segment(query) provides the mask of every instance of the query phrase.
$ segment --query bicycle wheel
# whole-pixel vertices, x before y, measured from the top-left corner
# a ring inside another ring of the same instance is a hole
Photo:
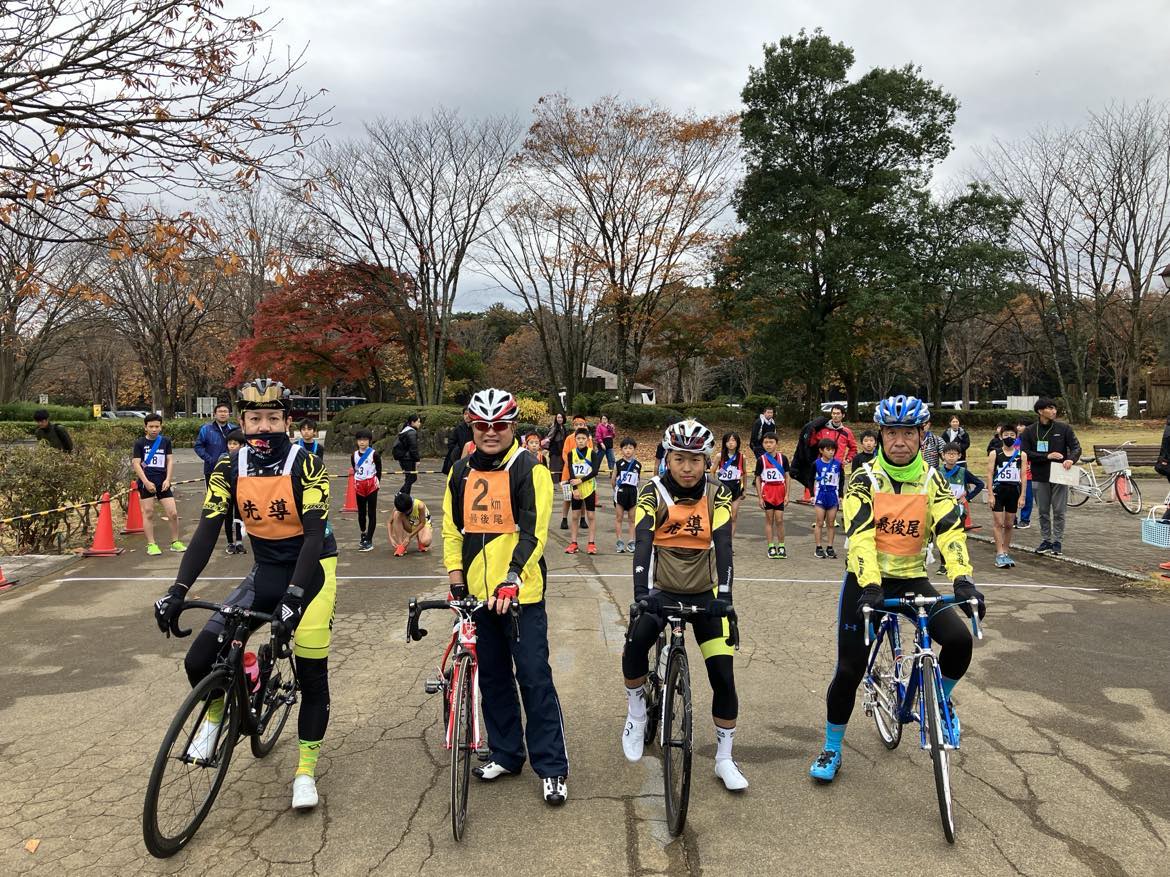
[[[692,751],[692,707],[688,660],[682,648],[673,648],[669,650],[662,702],[663,744],[662,751],[666,808],[668,829],[672,836],[678,836],[684,829],[689,798]]]
[[[1081,468],[1079,475],[1079,483],[1069,487],[1068,496],[1068,505],[1071,507],[1079,507],[1087,501],[1094,488],[1093,481],[1087,470]]]
[[[252,734],[250,739],[252,755],[262,759],[271,751],[284,728],[293,706],[297,701],[299,688],[291,655],[275,660],[262,690],[253,700],[257,714],[257,731]],[[258,657],[262,668],[269,659],[270,645],[265,644],[260,647]]]
[[[944,834],[948,842],[953,844],[955,840],[955,831],[953,805],[949,774],[949,754],[944,745],[940,699],[939,683],[933,656],[927,655],[922,658],[921,669],[924,693],[923,712],[927,727],[927,734],[932,762],[939,808]]]
[[[902,725],[899,719],[900,704],[898,690],[893,637],[889,635],[888,625],[895,622],[884,621],[879,627],[877,635],[871,644],[868,662],[869,672],[865,680],[865,685],[872,699],[872,714],[878,733],[887,749],[892,750],[898,747],[902,734]]]
[[[470,654],[463,654],[456,660],[454,701],[452,712],[454,718],[451,751],[451,813],[453,838],[459,842],[464,834],[471,761],[475,754],[473,746],[473,712],[475,708],[472,673],[472,660]]]
[[[240,714],[231,676],[225,667],[212,672],[193,688],[178,710],[163,739],[149,778],[143,809],[143,837],[148,851],[157,858],[171,857],[187,844],[209,812],[225,778],[239,733]],[[224,710],[218,734],[207,759],[193,760],[186,754],[204,719],[211,701],[225,695]]]
[[[1116,480],[1113,487],[1118,502],[1126,512],[1135,515],[1140,513],[1142,506],[1140,487],[1131,475],[1122,473]]]
[[[650,745],[654,741],[661,713],[662,699],[662,681],[664,673],[663,658],[665,643],[664,638],[660,636],[656,645],[654,663],[643,685],[643,689],[647,710],[647,722],[644,734],[644,745]]]

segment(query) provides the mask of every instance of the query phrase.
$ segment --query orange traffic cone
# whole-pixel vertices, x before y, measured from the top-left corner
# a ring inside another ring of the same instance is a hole
[[[140,534],[144,533],[141,505],[137,480],[131,482],[127,508],[127,513],[125,525],[121,533],[123,535]]]
[[[114,556],[119,555],[125,550],[115,546],[114,541],[113,524],[110,495],[108,491],[101,496],[99,517],[93,543],[90,548],[83,552],[83,556]]]
[[[17,579],[7,579],[2,569],[0,569],[0,591],[6,590],[8,588],[18,584],[19,580]]]
[[[356,513],[358,509],[356,500],[357,498],[354,474],[354,470],[351,466],[349,470],[345,502],[342,513]]]

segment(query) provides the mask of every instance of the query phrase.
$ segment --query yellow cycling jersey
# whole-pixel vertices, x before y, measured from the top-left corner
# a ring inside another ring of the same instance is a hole
[[[861,586],[881,585],[883,578],[918,578],[926,576],[926,558],[928,543],[932,540],[940,551],[949,576],[953,578],[972,573],[963,525],[963,513],[944,478],[936,469],[924,466],[921,475],[912,482],[897,482],[883,469],[880,457],[866,464],[851,475],[842,505],[848,545],[847,570],[855,574]]]

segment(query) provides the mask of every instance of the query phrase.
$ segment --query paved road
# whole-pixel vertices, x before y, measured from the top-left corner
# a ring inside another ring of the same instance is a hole
[[[712,774],[713,743],[705,678],[696,677],[696,773],[686,834],[669,844],[663,820],[659,762],[625,763],[618,742],[625,706],[618,669],[623,619],[630,596],[629,556],[566,557],[561,530],[552,533],[549,598],[554,667],[566,718],[572,762],[569,803],[558,811],[543,806],[533,774],[472,790],[469,832],[461,845],[450,839],[437,701],[420,690],[439,654],[437,637],[406,646],[402,637],[406,598],[439,591],[437,556],[357,554],[353,517],[341,517],[341,582],[332,659],[333,713],[319,774],[323,805],[309,816],[287,810],[296,753],[290,734],[264,762],[239,749],[215,809],[190,847],[168,862],[154,861],[143,849],[139,819],[145,778],[166,724],[184,692],[181,643],[159,637],[148,608],[178,566],[175,556],[146,559],[139,536],[122,558],[79,562],[59,577],[0,594],[0,765],[0,874],[545,874],[571,870],[579,874],[873,874],[875,842],[898,834],[904,873],[1070,875],[1166,874],[1170,818],[1170,697],[1166,684],[1170,598],[1117,587],[1116,580],[1037,558],[1003,576],[992,570],[989,546],[972,548],[992,605],[971,676],[958,690],[965,736],[954,774],[960,840],[950,848],[939,830],[928,759],[909,744],[887,753],[858,709],[847,739],[844,771],[831,788],[812,785],[805,772],[820,743],[824,690],[834,664],[833,621],[841,563],[813,559],[807,508],[790,514],[790,560],[762,558],[760,512],[748,508],[737,544],[737,602],[743,622],[743,648],[736,662],[742,707],[736,753],[753,785],[741,798],[725,792]],[[246,559],[216,556],[199,595],[220,598],[245,571]],[[422,496],[438,505],[438,478],[420,483]],[[1031,587],[1046,584],[1082,587],[1083,591]],[[193,494],[180,507],[193,513]]]

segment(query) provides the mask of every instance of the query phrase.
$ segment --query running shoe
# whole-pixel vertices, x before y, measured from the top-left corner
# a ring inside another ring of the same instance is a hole
[[[146,554],[149,556],[161,556],[162,551],[157,543],[149,543],[146,547]]]
[[[1052,543],[1050,552],[1049,552],[1051,556],[1061,556],[1063,552],[1062,551],[1062,545],[1060,541],[1056,541]]]
[[[831,558],[836,558],[837,555],[833,546],[828,546],[825,550],[826,557]]]
[[[235,553],[238,555],[245,555],[248,553],[243,543],[238,541],[235,545]]]
[[[394,557],[402,557],[406,555],[406,544],[396,546],[394,553]]]
[[[566,554],[574,554],[578,553],[579,547],[578,542],[574,541],[569,543],[565,551]]]
[[[841,753],[836,751],[824,750],[817,757],[810,769],[810,776],[819,782],[830,783],[834,780],[841,767]]]
[[[591,555],[595,555],[597,552],[597,545],[593,542],[587,542],[587,554]]]
[[[1030,520],[1018,520],[1013,527],[1016,529],[1028,529],[1032,526]]]
[[[816,558],[823,559],[827,556],[824,550],[821,546],[816,546],[814,554]]]
[[[774,559],[778,557],[777,548],[773,545],[769,545],[767,551],[768,557]]]
[[[620,554],[625,552],[626,547],[624,541],[620,540],[616,541],[615,551]]]
[[[182,541],[178,540],[174,540],[169,547],[172,552],[181,553],[186,551],[186,545]]]
[[[1004,556],[1006,563],[1009,568],[1015,566],[1016,564],[1013,558],[1009,554],[1005,553]]]
[[[1007,568],[1009,565],[1006,553],[998,553],[995,557],[995,561],[994,561],[996,568]]]
[[[560,523],[560,529],[565,530],[569,529],[567,518],[563,517]]]
[[[367,552],[373,550],[372,542],[363,540],[359,544],[359,551],[363,552]]]
[[[1162,570],[1170,570],[1170,562],[1165,562],[1160,564],[1158,568]]]
[[[1039,555],[1046,555],[1052,552],[1053,544],[1047,540],[1043,540],[1036,549],[1035,553]]]
[[[784,545],[777,545],[776,548],[776,553],[775,557],[778,559],[786,559],[787,557],[786,549]]]

